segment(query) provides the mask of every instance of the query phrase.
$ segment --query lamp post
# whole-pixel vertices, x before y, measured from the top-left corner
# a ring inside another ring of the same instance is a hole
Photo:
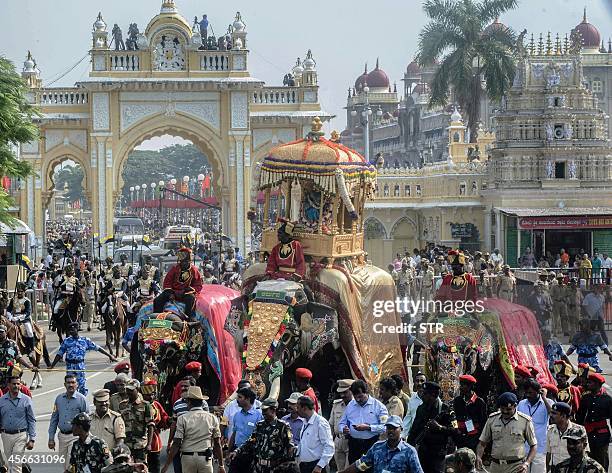
[[[132,185],[129,189],[130,195],[130,201],[132,202],[134,199],[134,188]]]
[[[152,194],[152,199],[155,199],[155,191],[157,186],[158,185],[154,182],[150,184],[150,186],[152,191],[151,196]]]

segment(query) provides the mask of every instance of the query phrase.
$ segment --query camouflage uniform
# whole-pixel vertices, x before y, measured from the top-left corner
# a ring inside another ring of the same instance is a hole
[[[292,440],[292,435],[290,427],[278,418],[271,422],[264,420],[258,422],[250,438],[237,451],[238,454],[254,459],[252,473],[279,473],[286,470],[290,463],[294,460],[295,454],[295,449]]]
[[[135,402],[121,403],[121,414],[125,424],[126,436],[125,443],[130,449],[133,458],[137,461],[146,461],[146,449],[148,442],[148,427],[154,424],[153,411],[150,403],[144,400],[140,394]]]
[[[100,438],[89,435],[84,443],[79,439],[73,444],[70,457],[70,463],[71,473],[100,473],[103,468],[111,464],[111,454],[105,442]]]

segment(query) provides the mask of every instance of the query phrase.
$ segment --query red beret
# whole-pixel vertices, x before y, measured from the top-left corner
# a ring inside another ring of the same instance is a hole
[[[308,369],[304,368],[297,368],[295,372],[297,378],[310,380],[313,376],[312,372]]]
[[[591,372],[588,376],[588,379],[591,379],[596,381],[600,383],[600,384],[604,384],[605,383],[605,379],[603,375],[600,374],[595,372]]]
[[[535,378],[535,376],[536,378],[538,373],[539,375],[539,370],[536,368],[532,366],[527,366],[528,369],[531,373],[531,377]]]
[[[514,368],[514,373],[521,376],[528,378],[532,378],[532,374],[530,370],[526,367],[522,365],[519,365]]]
[[[471,375],[460,375],[459,377],[459,381],[463,381],[471,383],[476,384],[477,382],[476,378]]]
[[[550,383],[545,383],[540,386],[545,389],[550,393],[558,394],[559,393],[559,389],[554,384]]]
[[[197,371],[201,369],[202,368],[202,364],[201,363],[196,361],[193,361],[186,364],[185,369],[188,371]]]
[[[117,373],[119,373],[124,370],[129,370],[131,367],[130,363],[126,361],[124,361],[119,363],[114,367],[114,371]]]

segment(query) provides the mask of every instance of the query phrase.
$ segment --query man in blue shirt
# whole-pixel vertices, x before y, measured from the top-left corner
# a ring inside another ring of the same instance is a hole
[[[86,387],[85,366],[85,356],[87,351],[98,351],[108,357],[112,363],[118,360],[112,355],[86,337],[80,337],[78,333],[79,323],[71,323],[69,326],[69,336],[62,343],[52,363],[51,368],[54,368],[57,363],[66,355],[66,366],[67,374],[74,373],[76,377],[78,385],[78,391],[82,394],[86,396],[88,391]]]
[[[0,397],[0,425],[1,437],[4,450],[5,458],[10,459],[12,455],[23,455],[25,450],[33,450],[36,436],[36,420],[34,416],[31,398],[20,392],[21,385],[20,374],[13,373],[8,374],[8,386],[9,392]],[[21,463],[15,462],[10,465],[9,473],[21,473],[22,470]]]
[[[340,473],[357,473],[363,471],[368,471],[372,473],[402,473],[406,472],[415,473],[424,473],[419,461],[417,452],[412,446],[401,440],[402,424],[402,419],[398,416],[393,415],[389,417],[385,425],[387,438],[385,441],[378,441],[356,462],[352,464]]]
[[[385,406],[379,401],[368,394],[368,385],[362,380],[355,380],[350,389],[353,394],[353,399],[347,406],[338,426],[340,430],[348,437],[349,451],[349,463],[353,463],[369,450],[372,445],[378,441],[379,435],[385,432],[385,424],[388,418],[388,412]]]
[[[255,392],[248,388],[242,388],[237,391],[237,401],[241,409],[234,415],[233,422],[233,432],[229,442],[229,450],[232,451],[236,448],[241,446],[250,436],[254,430],[256,425],[263,417],[262,412],[253,406],[256,396]]]
[[[65,459],[64,470],[68,470],[70,454],[73,444],[77,439],[72,432],[72,421],[78,413],[88,413],[88,405],[85,396],[77,391],[77,382],[75,374],[67,374],[65,377],[65,386],[66,392],[56,397],[49,427],[49,439],[48,446],[50,450],[55,450],[55,437],[56,431],[59,427],[58,439],[59,441],[58,454]]]
[[[525,383],[525,398],[518,403],[517,411],[527,415],[531,418],[534,428],[537,441],[537,449],[535,457],[532,462],[530,467],[532,472],[541,471],[545,471],[546,467],[546,459],[547,431],[549,423],[550,412],[553,402],[549,399],[542,395],[542,389],[539,383],[533,378],[529,378]],[[529,446],[526,446],[526,452],[529,452]]]

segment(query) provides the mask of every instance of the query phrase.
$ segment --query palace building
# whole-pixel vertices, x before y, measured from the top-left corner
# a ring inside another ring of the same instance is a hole
[[[610,90],[612,86],[612,52],[603,48],[598,30],[586,20],[586,12],[583,21],[568,36],[545,34],[532,36],[517,59],[518,71],[512,88],[503,102],[494,106],[487,101],[481,105],[482,122],[477,143],[470,143],[461,115],[454,107],[428,109],[428,84],[435,67],[422,69],[414,62],[409,64],[405,76],[405,97],[397,102],[400,112],[395,126],[399,131],[399,145],[373,159],[379,167],[377,198],[366,205],[365,228],[365,247],[375,265],[386,265],[395,255],[427,244],[457,246],[471,250],[499,248],[512,266],[516,265],[519,254],[529,246],[538,257],[550,252],[554,255],[563,247],[572,254],[582,249],[590,254],[595,250],[612,252],[612,154],[610,148]],[[378,147],[377,130],[384,125],[374,119],[371,124],[370,151]],[[349,121],[342,138],[360,136],[359,123]],[[347,117],[354,103],[349,101]]]

